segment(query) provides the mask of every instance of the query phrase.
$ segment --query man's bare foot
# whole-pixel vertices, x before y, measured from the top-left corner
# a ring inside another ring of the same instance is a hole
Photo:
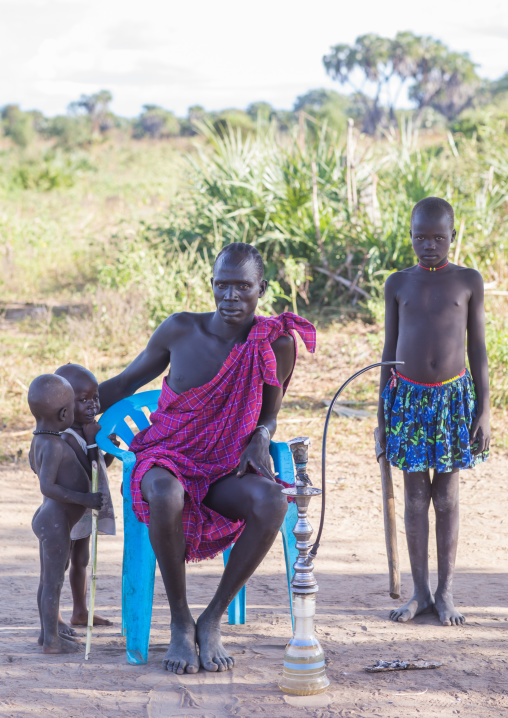
[[[413,619],[417,615],[424,613],[428,613],[433,609],[434,601],[431,593],[427,593],[423,595],[415,593],[411,599],[405,604],[399,608],[395,609],[390,612],[390,619],[397,622],[406,622]]]
[[[88,622],[88,612],[84,613],[73,613],[70,620],[70,624],[77,626],[87,626]],[[99,615],[95,613],[94,614],[93,626],[110,626],[114,624],[111,621]]]
[[[447,591],[440,593],[436,592],[435,599],[434,611],[438,614],[439,618],[443,625],[447,626],[454,625],[463,625],[467,619],[463,615],[458,612],[454,605],[452,593]]]
[[[217,671],[221,672],[233,668],[234,664],[234,660],[226,651],[223,646],[221,641],[220,622],[211,621],[202,614],[198,619],[196,626],[196,636],[199,649],[199,658],[201,666],[206,670],[214,672]]]
[[[50,654],[73,653],[81,650],[81,646],[75,640],[59,634],[57,639],[51,643],[46,645],[43,644],[42,649],[43,654]]]
[[[196,645],[196,629],[193,621],[192,623],[182,628],[174,625],[171,626],[171,641],[165,657],[163,660],[163,667],[167,670],[180,675],[184,673],[197,673],[199,669],[199,660]]]

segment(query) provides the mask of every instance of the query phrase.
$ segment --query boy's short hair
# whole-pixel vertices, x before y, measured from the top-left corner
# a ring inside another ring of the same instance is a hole
[[[411,215],[411,223],[413,222],[413,218],[420,210],[431,214],[445,214],[449,217],[450,226],[453,230],[454,224],[454,210],[450,203],[443,199],[438,197],[428,197],[421,200],[414,205]]]
[[[251,258],[255,262],[260,281],[264,275],[264,262],[257,248],[253,245],[241,242],[234,242],[222,248],[217,256],[214,263],[214,271],[216,265],[220,259],[225,259],[230,257],[239,264],[241,264]]]
[[[29,385],[27,398],[30,410],[36,419],[39,420],[50,415],[61,408],[74,394],[72,387],[65,377],[52,374],[43,374],[35,378]]]

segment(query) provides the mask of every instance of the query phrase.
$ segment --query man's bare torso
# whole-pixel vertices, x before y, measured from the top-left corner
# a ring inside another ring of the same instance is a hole
[[[214,333],[211,324],[214,314],[210,312],[200,314],[184,312],[170,316],[162,326],[161,340],[165,341],[170,357],[170,369],[166,377],[166,381],[172,390],[178,395],[190,389],[205,385],[209,382],[218,374],[235,345],[239,343],[239,339],[237,335],[229,339],[221,337]],[[276,340],[273,345],[274,349],[284,346],[286,351],[294,350],[292,337],[284,336]],[[240,336],[240,344],[246,340],[252,325]]]

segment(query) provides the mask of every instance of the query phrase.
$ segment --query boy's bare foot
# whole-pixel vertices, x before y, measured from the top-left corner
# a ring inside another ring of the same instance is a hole
[[[67,637],[75,636],[77,635],[75,630],[70,626],[63,621],[64,620],[59,619],[58,626],[58,633]]]
[[[88,613],[73,613],[70,620],[70,624],[77,626],[88,626]],[[98,615],[99,614],[94,613],[93,626],[110,626],[114,624],[111,621]]]
[[[70,641],[79,642],[79,638],[77,636],[76,631],[65,624],[58,622],[58,632],[61,637],[66,639]],[[44,631],[42,628],[40,634],[38,638],[38,645],[42,646],[44,642]],[[66,629],[72,633],[65,632],[64,629]]]
[[[429,593],[422,595],[415,593],[411,599],[405,604],[399,608],[395,609],[390,612],[390,619],[397,622],[406,622],[413,619],[416,615],[432,611],[434,604],[433,596]]]
[[[171,626],[171,641],[165,657],[163,660],[163,667],[167,670],[180,675],[184,673],[197,673],[199,669],[199,660],[196,645],[196,629],[194,623],[181,628],[174,625]]]
[[[463,615],[458,612],[454,605],[452,593],[447,591],[440,593],[436,592],[435,599],[434,611],[438,614],[439,618],[443,625],[447,626],[454,625],[463,625],[467,619]]]
[[[50,644],[41,646],[43,654],[50,654],[73,653],[81,650],[81,646],[75,640],[59,635],[57,639]]]
[[[206,670],[214,672],[217,671],[221,672],[233,668],[234,664],[234,660],[226,651],[223,646],[221,641],[220,622],[211,621],[202,614],[198,619],[196,626],[196,636],[199,649],[199,658],[201,666]]]

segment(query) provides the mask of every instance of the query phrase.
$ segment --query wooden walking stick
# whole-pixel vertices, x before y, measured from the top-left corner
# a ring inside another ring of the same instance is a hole
[[[397,545],[396,522],[394,497],[391,467],[386,458],[385,449],[382,448],[379,439],[379,430],[377,426],[374,432],[376,456],[380,467],[383,498],[383,506],[386,546],[389,570],[389,577],[390,587],[389,591],[391,598],[396,599],[400,598],[400,573],[398,549]]]
[[[85,660],[88,660],[90,651],[93,627],[94,609],[96,586],[97,552],[97,534],[98,510],[92,509],[92,540],[91,544],[92,566],[92,570],[90,586],[87,631],[85,654]],[[98,492],[98,466],[97,461],[92,461],[92,482],[91,489],[92,493]]]

